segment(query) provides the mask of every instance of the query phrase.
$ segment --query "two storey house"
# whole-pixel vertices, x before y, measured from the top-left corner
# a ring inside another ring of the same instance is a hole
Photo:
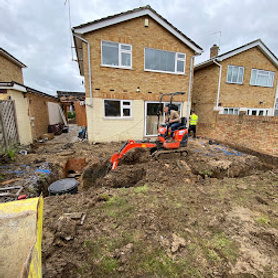
[[[190,87],[192,86],[194,57],[201,54],[202,48],[176,28],[149,6],[146,6],[77,26],[72,29],[76,52],[79,66],[80,74],[85,77],[86,107],[89,141],[104,142],[132,139],[143,139],[143,137],[156,135],[157,108],[161,93],[182,92],[187,93],[176,98],[175,102],[179,108],[180,114],[186,116],[189,110],[188,103]]]
[[[192,105],[199,117],[199,123],[204,124],[210,124],[213,120],[213,111],[217,111],[221,114],[237,114],[242,113],[247,115],[278,116],[278,88],[277,84],[278,72],[278,59],[260,39],[258,39],[228,52],[218,55],[219,48],[215,44],[211,49],[210,59],[195,66],[194,85],[192,95]]]

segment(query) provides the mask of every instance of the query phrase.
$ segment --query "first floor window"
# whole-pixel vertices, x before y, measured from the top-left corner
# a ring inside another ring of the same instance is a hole
[[[166,51],[162,50],[147,48],[145,48],[145,70],[157,71],[159,72],[180,73],[184,73],[185,71],[186,54],[182,53]]]
[[[239,113],[239,108],[224,108],[223,113],[224,114],[233,114],[238,115]]]
[[[132,115],[132,102],[128,100],[104,100],[104,116],[107,117],[130,118]]]
[[[119,67],[127,68],[131,68],[132,64],[132,46],[128,44],[125,44],[113,42],[102,41],[102,65],[112,66]]]
[[[227,77],[227,81],[228,83],[243,84],[244,71],[244,67],[235,66],[229,65],[228,68]]]
[[[275,73],[271,71],[267,71],[255,69],[252,69],[251,79],[250,81],[250,85],[253,85],[267,87],[273,87],[274,77]]]

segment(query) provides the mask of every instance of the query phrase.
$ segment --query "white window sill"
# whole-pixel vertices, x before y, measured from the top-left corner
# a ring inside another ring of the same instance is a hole
[[[240,85],[244,85],[244,83],[242,83],[230,82],[226,81],[227,84],[231,84]]]
[[[101,64],[100,67],[111,68],[119,69],[130,70],[135,70],[133,68],[129,67],[114,66],[110,65],[105,65]]]
[[[103,120],[129,120],[127,121],[133,120],[133,117],[103,117]]]
[[[273,88],[273,85],[271,86],[260,85],[250,84],[250,86],[257,87],[271,88]]]
[[[159,71],[153,70],[144,69],[145,72],[152,72],[161,73],[168,74],[179,75],[186,76],[188,75],[184,73],[174,72]]]

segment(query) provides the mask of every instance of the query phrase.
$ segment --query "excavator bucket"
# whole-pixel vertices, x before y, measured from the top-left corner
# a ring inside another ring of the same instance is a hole
[[[29,277],[42,277],[41,258],[42,225],[43,213],[43,198],[39,197],[0,204],[0,277],[7,277],[11,278],[16,277],[22,278]]]

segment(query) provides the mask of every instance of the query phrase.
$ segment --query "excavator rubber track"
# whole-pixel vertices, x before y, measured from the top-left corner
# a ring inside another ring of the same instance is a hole
[[[182,148],[174,149],[168,149],[170,150],[163,149],[159,149],[156,151],[152,153],[152,157],[156,159],[164,158],[168,158],[172,155],[180,156],[184,157],[188,156],[188,148],[186,147],[180,147]]]

